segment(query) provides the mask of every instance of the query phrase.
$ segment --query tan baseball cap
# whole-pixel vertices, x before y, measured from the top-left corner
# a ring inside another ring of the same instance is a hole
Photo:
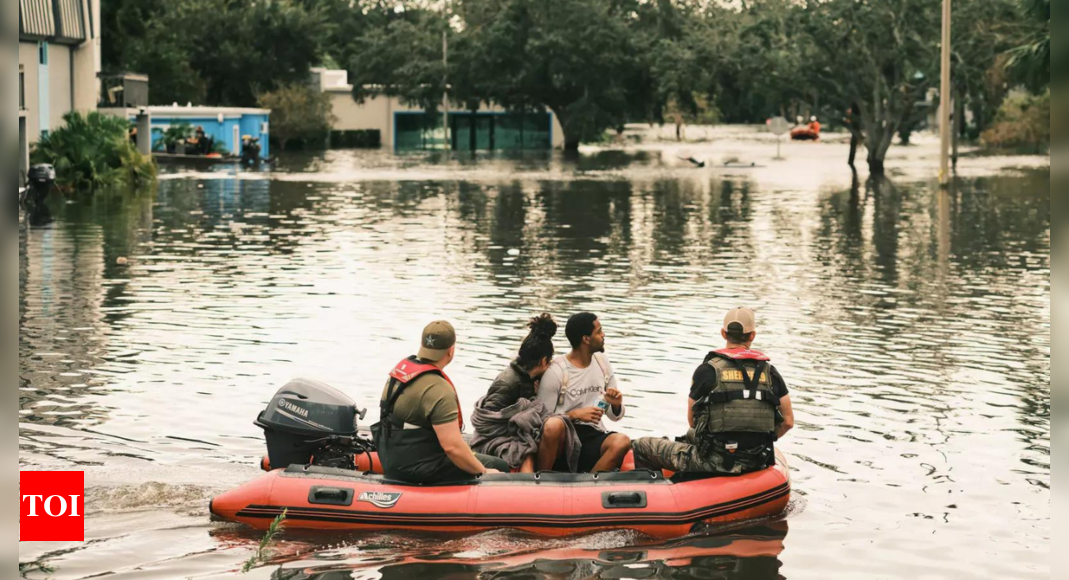
[[[446,356],[450,348],[456,344],[456,335],[454,327],[448,321],[436,321],[429,324],[423,331],[418,357],[424,361],[437,362]]]
[[[747,334],[756,332],[757,328],[756,321],[756,314],[752,309],[740,307],[729,312],[725,318],[723,330],[729,333],[731,324],[738,324],[742,326],[742,332]]]

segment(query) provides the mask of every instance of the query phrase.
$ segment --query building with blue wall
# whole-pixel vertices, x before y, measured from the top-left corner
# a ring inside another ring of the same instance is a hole
[[[259,139],[262,150],[262,156],[267,159],[270,155],[269,136],[270,110],[265,109],[243,108],[174,106],[166,107],[153,106],[144,109],[150,115],[153,132],[153,150],[159,150],[157,144],[162,138],[162,132],[172,126],[184,123],[194,128],[202,127],[208,136],[212,137],[217,144],[222,144],[226,152],[235,155],[240,155],[244,136]],[[132,120],[138,111],[132,111],[126,116]]]

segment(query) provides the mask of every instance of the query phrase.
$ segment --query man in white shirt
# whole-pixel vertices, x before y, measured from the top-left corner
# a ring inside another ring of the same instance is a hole
[[[594,473],[619,469],[631,446],[631,439],[625,435],[608,431],[601,422],[604,416],[617,423],[625,414],[623,396],[618,389],[616,377],[604,353],[605,336],[601,323],[593,313],[581,313],[570,318],[566,327],[566,334],[572,346],[571,352],[556,359],[542,378],[537,396],[552,413],[568,416],[574,424],[581,443],[579,471]],[[539,455],[539,470],[568,471],[559,458]]]

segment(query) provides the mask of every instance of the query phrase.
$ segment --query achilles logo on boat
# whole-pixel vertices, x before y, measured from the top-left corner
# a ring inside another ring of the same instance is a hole
[[[49,542],[53,541],[72,542],[84,542],[84,472],[20,472],[20,542]]]
[[[370,503],[375,506],[384,509],[389,509],[395,506],[401,497],[403,493],[371,492],[362,492],[358,499],[359,502]]]

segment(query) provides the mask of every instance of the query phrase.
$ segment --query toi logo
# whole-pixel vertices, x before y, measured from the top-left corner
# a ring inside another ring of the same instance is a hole
[[[20,542],[35,541],[84,541],[84,472],[20,472]]]

